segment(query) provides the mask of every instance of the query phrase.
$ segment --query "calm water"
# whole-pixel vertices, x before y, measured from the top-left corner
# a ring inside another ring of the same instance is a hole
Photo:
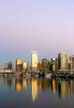
[[[0,76],[0,108],[74,108],[74,80],[65,80],[58,79],[54,80],[56,79],[39,78],[27,78],[19,76],[20,77],[15,76],[17,77],[10,75],[12,76]]]

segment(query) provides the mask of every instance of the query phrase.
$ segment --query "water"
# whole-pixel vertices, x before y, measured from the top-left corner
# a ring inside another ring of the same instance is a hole
[[[0,108],[74,108],[74,80],[70,80],[58,79],[54,80],[56,79],[39,78],[27,78],[20,76],[15,76],[9,75],[11,76],[0,76]]]

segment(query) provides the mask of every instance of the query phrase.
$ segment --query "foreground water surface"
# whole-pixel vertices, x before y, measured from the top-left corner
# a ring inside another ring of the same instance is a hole
[[[0,108],[74,108],[74,80],[64,79],[51,79],[43,78],[39,78],[29,77],[31,78],[20,76],[15,76],[11,75],[7,76],[3,75],[5,76],[0,76]]]

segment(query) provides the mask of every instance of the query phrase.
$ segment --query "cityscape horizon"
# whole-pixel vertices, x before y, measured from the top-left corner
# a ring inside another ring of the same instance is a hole
[[[32,53],[30,57],[30,63],[28,60],[24,59],[20,58],[22,57],[18,57],[13,61],[9,60],[11,61],[6,61],[8,62],[4,63],[3,67],[5,64],[5,67],[6,69],[11,69],[9,68],[8,67],[9,66],[10,68],[9,64],[10,66],[12,63],[13,67],[16,67],[18,64],[19,69],[21,69],[20,65],[22,65],[22,69],[23,67],[23,66],[27,68],[29,67],[27,66],[31,67],[29,66],[33,67],[32,66],[37,69],[39,63],[40,65],[42,62],[43,61],[50,62],[50,64],[54,64],[51,66],[56,66],[51,70],[55,69],[53,70],[57,71],[59,70],[55,70],[57,69],[55,67],[59,68],[58,67],[62,65],[63,67],[63,69],[68,69],[68,66],[65,66],[69,64],[69,63],[73,65],[72,68],[74,65],[74,54],[70,55],[68,55],[65,51],[63,52],[59,52],[57,56],[58,57],[52,57],[49,59],[44,57],[41,59],[40,60],[39,55],[37,51],[32,51]],[[7,66],[7,68],[6,67]]]
[[[56,108],[73,108],[74,106],[74,101],[73,103],[74,97],[74,0],[0,0],[0,108]]]

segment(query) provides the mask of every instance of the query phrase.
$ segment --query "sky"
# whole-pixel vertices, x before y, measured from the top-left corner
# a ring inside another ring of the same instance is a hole
[[[31,54],[33,50],[37,51],[40,59],[45,58],[57,57],[58,53],[59,52],[66,51],[69,55],[73,55],[74,53],[74,1],[72,0],[0,0],[0,60],[1,62],[9,60],[15,60],[15,58],[20,57],[25,60],[29,61],[31,58]]]

